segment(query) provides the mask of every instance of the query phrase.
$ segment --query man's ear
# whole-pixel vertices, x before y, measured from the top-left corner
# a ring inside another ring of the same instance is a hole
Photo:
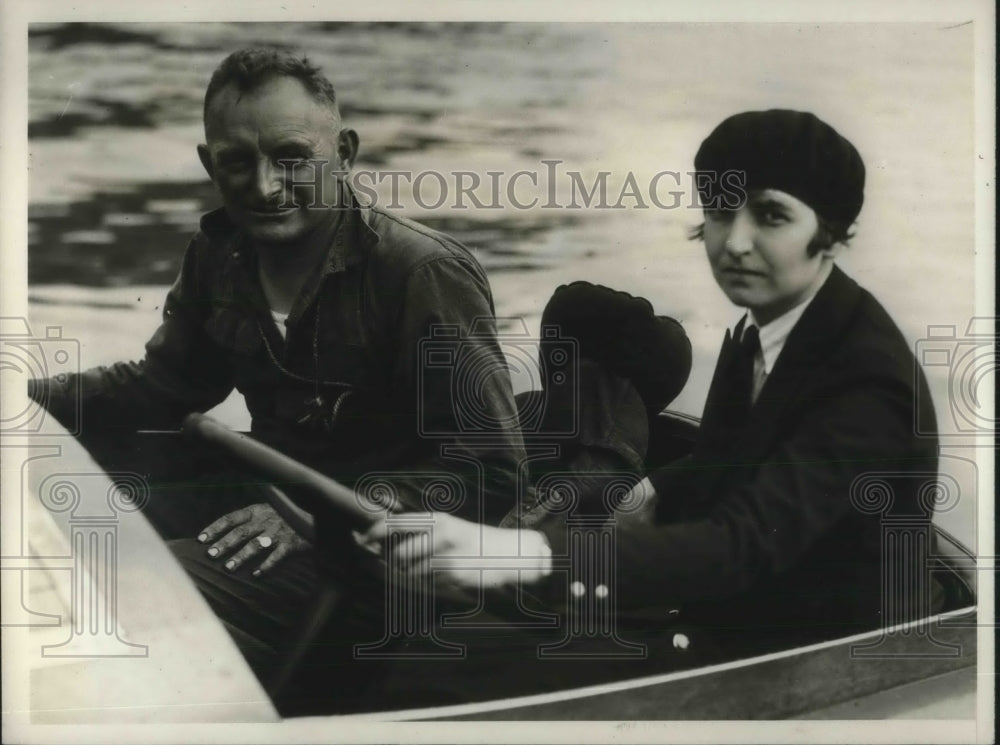
[[[214,168],[212,163],[211,154],[207,146],[208,145],[200,144],[197,147],[197,153],[202,164],[210,179],[214,182]]]
[[[359,147],[359,138],[356,130],[345,128],[338,133],[338,144],[337,146],[340,169],[346,172],[350,171],[355,161]]]

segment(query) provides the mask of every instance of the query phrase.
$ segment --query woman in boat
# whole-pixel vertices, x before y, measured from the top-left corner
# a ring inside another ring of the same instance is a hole
[[[674,618],[692,624],[727,656],[868,630],[932,613],[938,601],[935,581],[921,569],[934,504],[926,497],[937,478],[937,439],[915,433],[914,423],[935,421],[926,381],[903,336],[881,305],[834,264],[862,208],[865,166],[853,144],[809,112],[774,110],[742,113],[726,119],[703,142],[694,160],[705,219],[694,235],[704,241],[712,275],[729,300],[745,311],[723,343],[692,455],[649,476],[656,502],[639,510],[617,510],[608,521],[613,551],[576,525],[553,493],[519,518],[520,532],[474,526],[447,514],[436,515],[432,540],[405,539],[392,547],[394,565],[416,575],[434,572],[460,586],[475,587],[481,580],[464,559],[483,550],[522,557],[487,574],[493,586],[520,586],[572,620],[602,602],[619,618],[656,619],[645,628],[668,628]],[[397,690],[438,688],[460,696],[468,678],[510,665],[509,636],[481,644],[445,676],[401,662],[389,685]],[[903,518],[913,529],[912,541],[886,541],[886,526]],[[382,551],[388,528],[382,521],[363,538],[366,545]],[[890,584],[893,577],[909,577],[908,583]]]

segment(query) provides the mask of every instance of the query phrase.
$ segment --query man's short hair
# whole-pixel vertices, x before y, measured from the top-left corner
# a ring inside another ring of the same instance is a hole
[[[235,85],[240,93],[248,93],[274,77],[290,77],[298,80],[317,102],[327,105],[338,120],[340,116],[334,87],[318,66],[314,64],[305,56],[298,57],[284,50],[270,47],[248,47],[236,51],[226,57],[213,73],[205,94],[203,114],[206,121],[211,100],[225,87],[230,84]]]

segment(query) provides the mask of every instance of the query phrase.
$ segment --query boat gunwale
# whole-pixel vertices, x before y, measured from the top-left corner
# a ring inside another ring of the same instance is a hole
[[[971,605],[905,623],[848,636],[736,660],[679,671],[656,674],[545,693],[468,703],[381,712],[377,711],[343,715],[324,715],[293,718],[297,722],[337,720],[415,721],[473,716],[519,708],[534,707],[653,687],[750,667],[778,660],[787,659],[867,641],[873,641],[888,635],[905,634],[915,629],[935,624],[942,628],[962,628],[964,624],[947,624],[948,620],[970,615],[975,617],[979,605]],[[975,666],[974,662],[961,667]],[[933,675],[913,679],[922,680]],[[935,671],[934,676],[945,671]]]
[[[473,717],[520,709],[538,709],[554,704],[577,701],[635,690],[649,689],[686,680],[694,680],[729,671],[739,670],[779,660],[790,659],[880,638],[894,634],[906,634],[914,628],[935,624],[942,628],[961,628],[967,624],[948,624],[950,620],[976,614],[978,606],[974,603],[962,607],[894,626],[759,655],[677,671],[654,674],[550,692],[467,703],[382,711],[378,710],[347,714],[313,715],[293,718],[295,722],[347,720],[410,721]],[[701,421],[696,417],[672,410],[665,410],[658,415],[658,420],[696,428]],[[941,532],[962,557],[975,563],[975,555],[954,536],[935,525],[935,530]],[[924,679],[944,671],[936,670],[929,674],[890,685],[881,690],[887,690],[905,682]],[[956,667],[969,667],[976,664],[974,657],[971,662]],[[148,431],[140,434],[168,434]],[[948,567],[951,563],[946,559],[943,566]]]

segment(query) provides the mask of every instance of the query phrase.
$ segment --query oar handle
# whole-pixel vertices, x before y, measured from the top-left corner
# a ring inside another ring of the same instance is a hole
[[[211,443],[233,457],[244,467],[280,489],[284,489],[304,498],[308,507],[335,509],[357,528],[367,528],[385,514],[384,508],[380,513],[378,504],[366,503],[351,489],[286,455],[241,433],[235,432],[211,417],[198,413],[193,413],[185,417],[182,428],[185,433]]]

